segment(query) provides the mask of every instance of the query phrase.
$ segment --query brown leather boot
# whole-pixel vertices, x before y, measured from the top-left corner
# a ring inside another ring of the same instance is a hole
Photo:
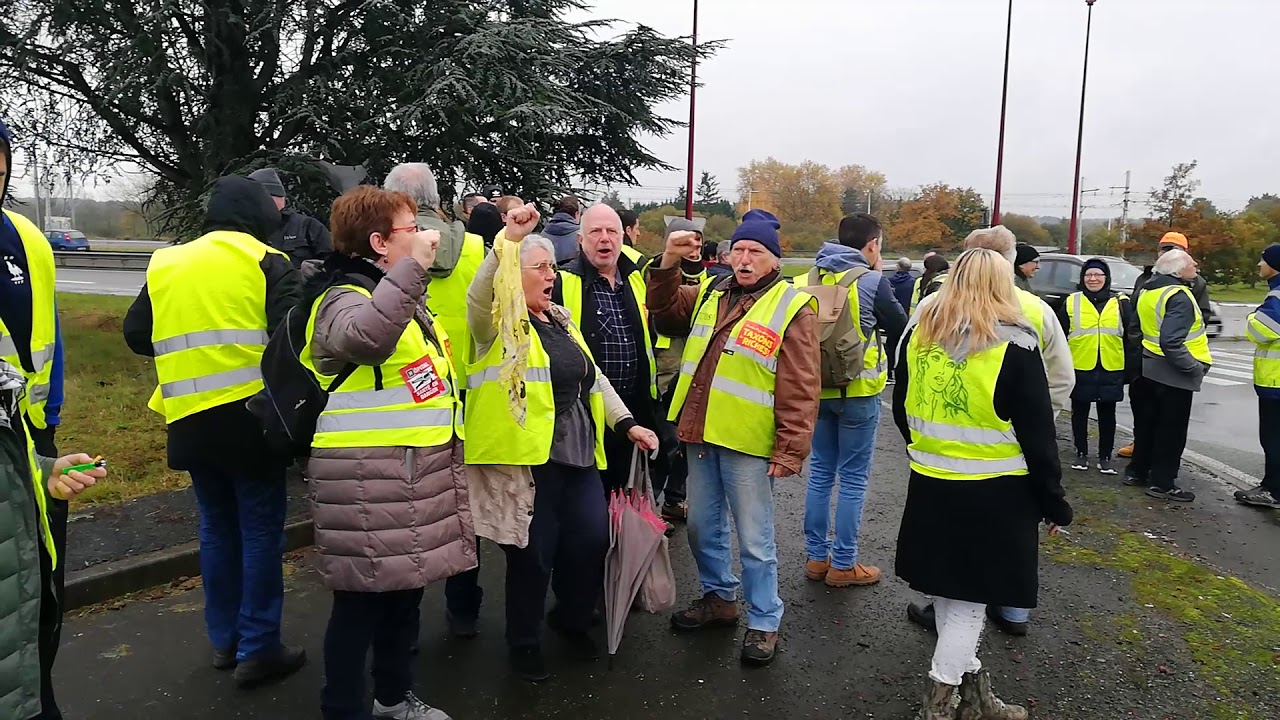
[[[830,587],[841,588],[852,586],[869,586],[880,582],[882,575],[878,567],[856,564],[851,568],[846,570],[831,568],[825,578],[825,584]]]
[[[934,681],[930,679],[925,693],[921,711],[917,716],[917,720],[952,720],[956,719],[955,704],[957,693],[957,687]]]
[[[1131,458],[1134,450],[1134,443],[1130,443],[1116,450],[1116,455],[1123,458]]]
[[[963,676],[960,692],[960,703],[955,717],[959,720],[1028,720],[1028,711],[1021,706],[1007,704],[994,695],[989,672],[984,669],[974,673],[968,673]]]
[[[713,592],[709,592],[703,597],[692,602],[689,608],[671,615],[671,623],[674,629],[690,631],[713,626],[736,626],[739,619],[739,610],[736,602],[722,599]]]
[[[830,560],[807,560],[805,568],[805,574],[807,579],[811,581],[822,581],[826,577],[830,567]]]

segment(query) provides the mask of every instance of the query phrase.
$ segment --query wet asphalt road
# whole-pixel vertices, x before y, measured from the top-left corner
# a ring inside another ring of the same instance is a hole
[[[145,281],[145,271],[109,270],[62,268],[57,271],[56,286],[57,291],[89,294],[136,296]]]
[[[545,642],[553,680],[542,686],[531,686],[508,677],[503,640],[501,554],[487,545],[482,583],[487,590],[480,637],[467,642],[445,638],[442,621],[442,585],[428,589],[416,675],[419,695],[460,719],[911,718],[932,652],[933,638],[905,621],[904,604],[915,597],[907,587],[891,575],[897,528],[908,475],[901,441],[887,415],[883,418],[865,517],[860,559],[886,569],[886,582],[872,588],[830,589],[803,579],[803,480],[779,481],[777,526],[780,547],[780,592],[787,605],[782,627],[783,647],[773,666],[758,670],[741,667],[737,655],[742,629],[710,631],[706,635],[674,635],[665,617],[631,614],[626,637],[611,671],[604,662],[579,665],[568,658],[553,636]],[[1012,701],[1031,702],[1036,719],[1100,720],[1104,718],[1164,719],[1207,717],[1216,692],[1198,674],[1179,622],[1136,601],[1125,572],[1042,561],[1041,606],[1031,636],[1012,639],[988,629],[980,655]],[[330,599],[308,567],[308,557],[293,558],[286,602],[286,639],[306,646],[313,663],[279,687],[241,693],[227,676],[208,668],[198,589],[67,620],[57,674],[65,715],[86,720],[123,718],[316,718],[323,673],[319,658]],[[1070,473],[1065,478],[1069,493],[1106,499],[1092,509],[1077,505],[1079,515],[1108,514],[1110,521],[1163,538],[1177,552],[1273,591],[1280,586],[1280,514],[1254,512],[1233,505],[1227,486],[1197,476],[1193,483],[1202,500],[1193,506],[1165,507],[1138,494],[1117,491],[1114,479]],[[683,604],[697,592],[682,529],[671,544]],[[1148,640],[1140,651],[1105,636],[1116,631],[1109,618],[1135,617]],[[1265,694],[1261,713],[1249,717],[1280,717],[1280,707],[1265,698],[1280,698],[1280,681]],[[1082,526],[1074,531],[1081,542],[1090,530]]]

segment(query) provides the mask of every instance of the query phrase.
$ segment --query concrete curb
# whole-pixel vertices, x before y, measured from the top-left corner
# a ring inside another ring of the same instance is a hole
[[[184,577],[196,577],[200,575],[198,541],[116,561],[98,564],[82,570],[69,572],[67,576],[64,609],[69,611],[110,600],[131,593],[172,582]],[[285,551],[289,552],[314,544],[314,521],[307,519],[285,525]]]

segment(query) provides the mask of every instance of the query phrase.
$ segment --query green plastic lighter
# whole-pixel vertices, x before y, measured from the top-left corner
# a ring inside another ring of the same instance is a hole
[[[107,465],[107,460],[98,455],[92,462],[88,463],[71,466],[63,469],[62,474],[68,474],[73,471],[80,472],[85,472],[97,468],[105,468]]]

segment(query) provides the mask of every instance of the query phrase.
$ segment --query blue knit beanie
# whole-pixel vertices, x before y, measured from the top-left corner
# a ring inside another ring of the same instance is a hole
[[[731,236],[730,243],[730,248],[740,240],[752,240],[758,242],[780,259],[782,253],[778,231],[780,227],[780,223],[774,215],[766,211],[757,209],[749,211],[744,215],[741,223]]]
[[[1273,243],[1264,249],[1262,253],[1262,258],[1265,263],[1273,269],[1280,272],[1280,243]]]

